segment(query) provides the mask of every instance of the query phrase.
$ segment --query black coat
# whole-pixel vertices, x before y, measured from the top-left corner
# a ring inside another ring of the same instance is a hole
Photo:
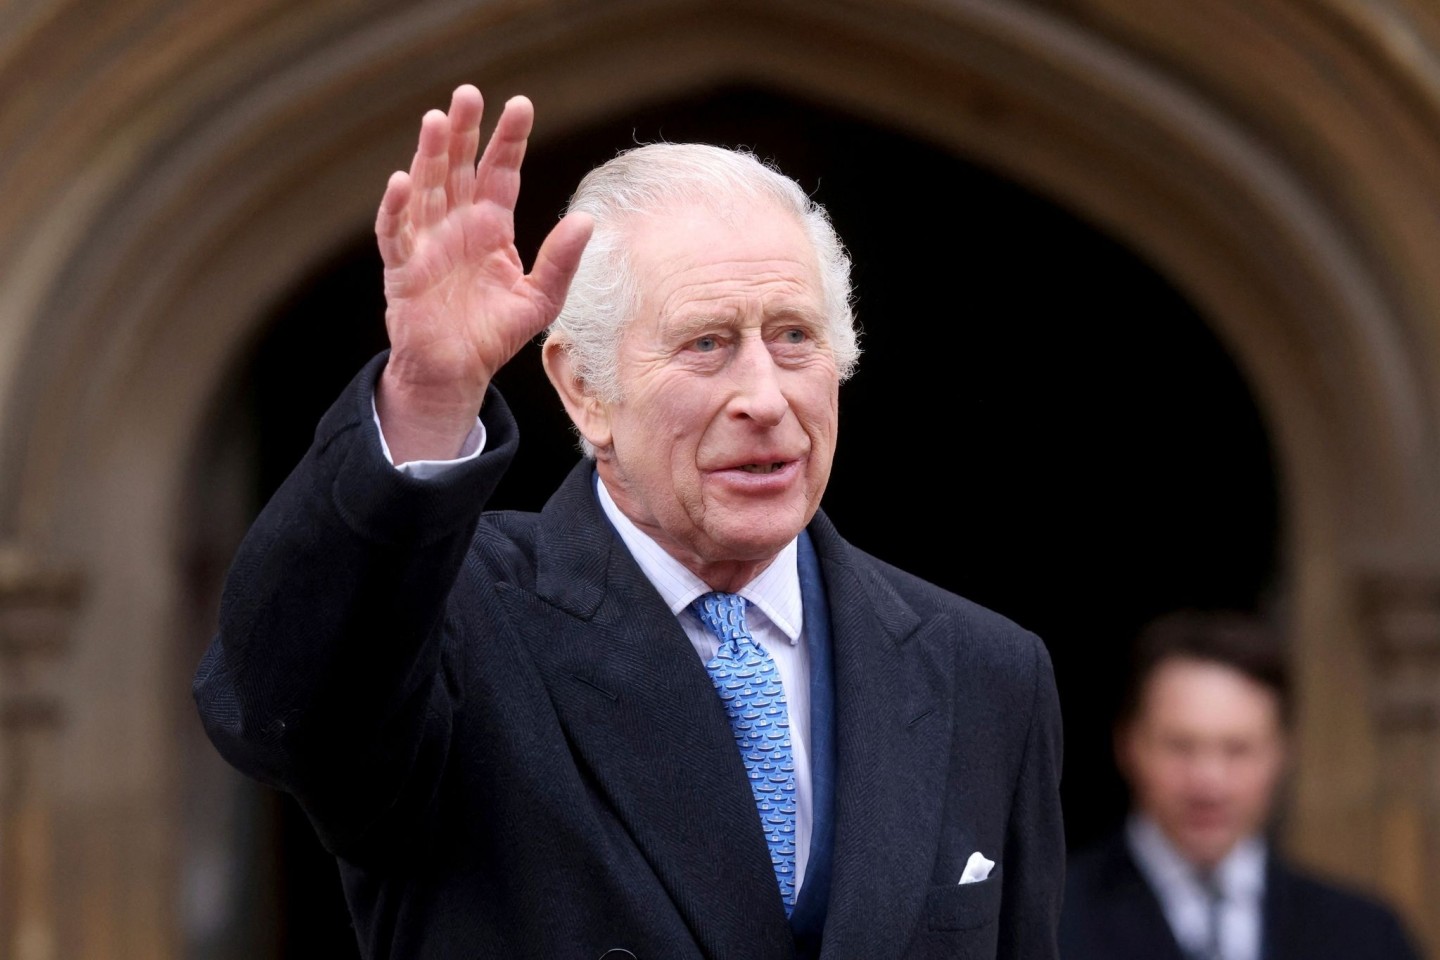
[[[476,461],[432,481],[415,481],[392,469],[380,450],[369,399],[383,359],[377,357],[322,420],[313,447],[249,531],[228,575],[218,633],[195,677],[195,695],[210,737],[235,767],[295,794],[338,862],[363,953],[369,958],[592,958],[621,947],[642,960],[791,958],[794,949],[745,773],[719,700],[683,631],[602,515],[588,462],[578,466],[540,514],[481,511],[516,450],[517,428],[498,393],[486,399],[487,450]],[[994,614],[854,549],[819,514],[809,528],[828,592],[833,645],[836,765],[831,885],[822,956],[836,960],[902,958],[1052,960],[1064,866],[1059,798],[1060,720],[1050,660],[1037,638]],[[998,862],[989,881],[956,885],[974,850]]]
[[[1272,853],[1267,860],[1262,926],[1262,960],[1418,960],[1418,954],[1395,915],[1378,902],[1306,874],[1290,866]],[[1171,932],[1159,900],[1135,864],[1122,832],[1074,858],[1068,872],[1060,935],[1062,960],[1183,960],[1182,952]]]

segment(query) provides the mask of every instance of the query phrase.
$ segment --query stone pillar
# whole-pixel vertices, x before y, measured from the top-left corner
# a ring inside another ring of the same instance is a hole
[[[1431,956],[1440,956],[1440,571],[1374,573],[1362,579],[1362,610],[1370,643],[1374,682],[1372,693],[1379,740],[1380,889],[1403,913]]]
[[[73,572],[40,564],[13,545],[0,544],[0,960],[57,960],[58,915],[55,902],[52,775],[57,736],[63,717],[59,675],[70,619],[79,597],[79,578]]]

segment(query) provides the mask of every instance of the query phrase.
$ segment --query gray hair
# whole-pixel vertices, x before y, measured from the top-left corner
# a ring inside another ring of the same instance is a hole
[[[683,205],[703,205],[718,209],[735,200],[766,200],[795,215],[817,254],[830,344],[841,381],[853,374],[860,352],[853,315],[849,257],[824,210],[793,180],[748,152],[703,144],[656,143],[628,149],[585,175],[572,197],[567,210],[586,212],[596,223],[563,308],[546,333],[566,349],[574,369],[592,393],[608,403],[621,399],[617,354],[624,330],[638,309],[640,293],[628,255],[627,226],[638,217]],[[587,455],[594,455],[588,443],[581,441]]]

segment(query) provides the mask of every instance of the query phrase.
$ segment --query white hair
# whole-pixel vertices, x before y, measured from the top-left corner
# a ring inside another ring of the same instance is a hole
[[[584,382],[588,391],[607,403],[621,400],[618,357],[622,333],[639,308],[640,292],[628,254],[628,228],[635,219],[667,209],[698,205],[721,211],[737,200],[767,201],[794,215],[812,244],[817,257],[830,347],[842,382],[854,372],[860,352],[852,307],[850,260],[823,207],[808,196],[796,182],[747,151],[702,144],[655,143],[629,149],[586,174],[569,201],[568,210],[588,213],[596,224],[562,309],[546,333],[566,350],[576,375]],[[582,438],[583,452],[592,457],[595,450]]]

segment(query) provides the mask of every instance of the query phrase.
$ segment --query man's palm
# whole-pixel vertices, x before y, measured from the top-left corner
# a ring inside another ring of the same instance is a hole
[[[386,437],[399,462],[422,450],[441,458],[454,454],[444,449],[473,417],[494,374],[557,316],[590,233],[590,219],[577,214],[564,218],[546,239],[528,275],[514,245],[514,210],[519,191],[521,166],[534,115],[528,100],[518,97],[508,102],[477,167],[475,162],[483,104],[478,90],[469,85],[456,88],[448,115],[435,109],[425,115],[411,171],[392,174],[377,215],[376,236],[385,269],[386,321],[392,351],[377,400]]]

